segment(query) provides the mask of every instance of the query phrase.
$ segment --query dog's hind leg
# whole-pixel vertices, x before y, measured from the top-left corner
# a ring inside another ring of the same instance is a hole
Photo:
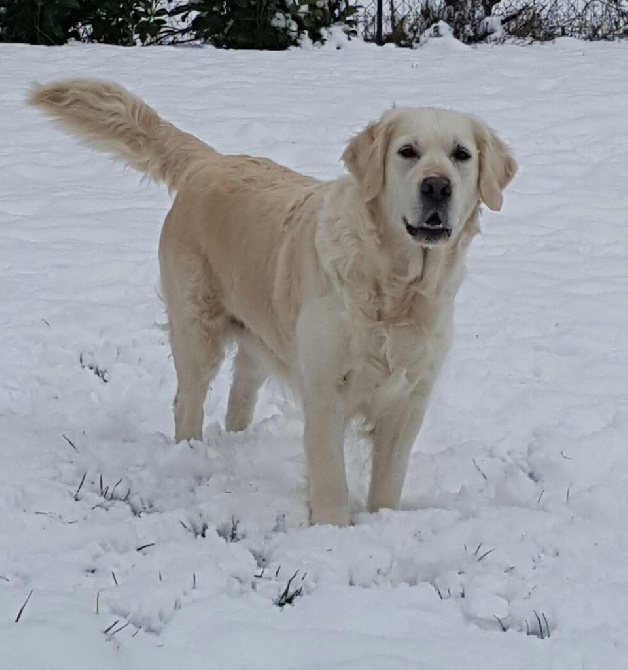
[[[184,440],[201,440],[204,414],[203,406],[209,385],[219,369],[223,359],[224,350],[220,323],[216,323],[209,328],[197,329],[198,322],[194,323],[194,318],[178,321],[171,318],[170,337],[177,378],[177,390],[174,401],[175,437],[176,442]]]
[[[226,317],[219,286],[205,260],[194,254],[183,253],[179,248],[176,254],[170,253],[166,245],[161,245],[160,258],[162,293],[167,308],[169,333],[177,379],[177,390],[174,402],[175,441],[202,439],[203,407],[209,384],[218,371],[224,357]]]
[[[254,355],[242,343],[238,343],[238,351],[234,360],[233,380],[229,397],[226,419],[226,430],[233,432],[245,430],[251,423],[259,389],[266,379],[266,372]]]

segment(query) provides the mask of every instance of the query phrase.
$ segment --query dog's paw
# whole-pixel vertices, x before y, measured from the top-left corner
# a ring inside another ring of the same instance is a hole
[[[310,525],[330,525],[338,527],[350,526],[351,520],[348,508],[338,507],[318,506],[310,505]]]

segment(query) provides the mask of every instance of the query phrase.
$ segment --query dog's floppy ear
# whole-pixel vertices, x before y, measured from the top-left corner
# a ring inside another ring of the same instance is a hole
[[[476,120],[475,129],[479,152],[479,188],[481,199],[491,210],[496,211],[500,210],[503,202],[502,192],[513,178],[517,170],[517,164],[505,143],[497,137],[497,135],[480,121]]]
[[[390,137],[390,126],[380,120],[371,123],[351,140],[343,153],[342,158],[348,170],[358,183],[360,193],[364,201],[368,203],[378,196],[384,186],[385,178],[385,164],[386,154]]]

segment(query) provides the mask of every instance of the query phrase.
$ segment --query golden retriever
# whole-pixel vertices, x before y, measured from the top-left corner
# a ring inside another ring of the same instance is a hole
[[[73,134],[169,187],[176,195],[162,230],[159,253],[161,283],[178,385],[174,402],[175,440],[202,440],[203,405],[210,381],[218,371],[230,340],[238,343],[225,427],[238,432],[250,425],[259,388],[270,373],[287,383],[302,398],[311,523],[344,525],[350,522],[343,439],[348,421],[360,416],[373,447],[368,509],[398,508],[411,448],[421,426],[435,378],[451,342],[453,301],[464,274],[465,251],[477,231],[481,203],[499,211],[503,192],[518,167],[504,143],[476,117],[436,108],[393,108],[351,139],[342,157],[350,174],[325,182],[294,172],[267,159],[240,155],[224,155],[167,122],[141,100],[117,84],[80,78],[33,87],[28,100]]]

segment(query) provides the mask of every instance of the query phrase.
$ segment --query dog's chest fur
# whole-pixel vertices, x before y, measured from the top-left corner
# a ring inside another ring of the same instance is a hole
[[[416,391],[429,392],[450,346],[454,300],[464,274],[464,255],[469,240],[460,240],[450,247],[419,251],[411,263],[404,263],[402,268],[388,267],[377,273],[363,272],[372,265],[362,261],[348,270],[337,286],[342,294],[349,336],[349,357],[341,378],[347,389],[346,397],[351,398],[351,411],[363,415],[368,423],[410,399]]]
[[[412,395],[421,384],[431,387],[450,345],[453,302],[453,296],[427,297],[417,292],[415,286],[410,286],[394,299],[384,294],[377,295],[372,313],[353,314],[349,318],[350,328],[349,343],[349,373],[344,375],[351,387],[350,395],[356,406],[354,410],[366,416],[367,421],[373,420]]]

